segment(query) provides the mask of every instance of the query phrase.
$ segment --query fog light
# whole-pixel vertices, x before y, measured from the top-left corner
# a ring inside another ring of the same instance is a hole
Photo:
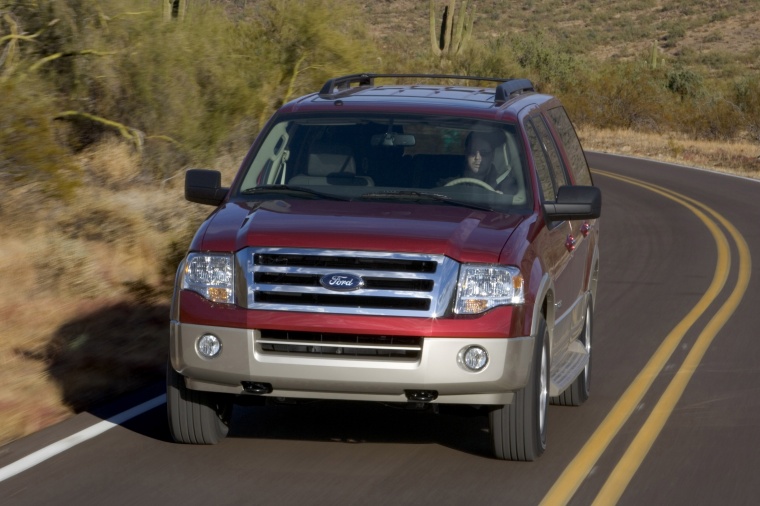
[[[211,334],[206,334],[201,336],[197,343],[197,350],[200,356],[204,358],[213,358],[219,354],[221,350],[221,343],[218,337]]]
[[[470,346],[460,351],[458,358],[459,363],[467,370],[472,371],[479,371],[485,368],[488,362],[488,354],[486,350],[479,346]]]

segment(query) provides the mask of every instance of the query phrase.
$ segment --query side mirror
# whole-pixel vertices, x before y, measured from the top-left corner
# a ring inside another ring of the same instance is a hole
[[[199,169],[190,169],[186,172],[185,179],[185,199],[191,202],[217,206],[223,201],[228,192],[229,188],[221,187],[221,173],[213,170]]]
[[[545,202],[543,206],[547,221],[554,221],[590,219],[600,218],[601,213],[601,208],[602,198],[600,189],[593,186],[560,186],[555,202]]]

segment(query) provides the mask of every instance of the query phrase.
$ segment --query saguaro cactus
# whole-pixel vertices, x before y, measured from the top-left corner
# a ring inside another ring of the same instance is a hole
[[[653,70],[657,69],[659,52],[658,50],[657,41],[655,40],[652,44],[650,54],[650,68]]]
[[[188,0],[162,0],[163,10],[163,17],[165,21],[169,21],[173,19],[183,19],[185,15],[187,8],[187,4]]]
[[[475,11],[474,5],[471,14],[467,12],[469,0],[464,0],[455,19],[456,5],[456,0],[448,0],[448,5],[444,6],[439,33],[436,29],[436,0],[430,0],[429,6],[431,47],[434,54],[442,58],[449,58],[459,54],[472,35]]]

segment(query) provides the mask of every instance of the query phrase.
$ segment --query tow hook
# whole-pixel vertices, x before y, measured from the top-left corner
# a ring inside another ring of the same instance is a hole
[[[438,392],[434,390],[405,390],[405,394],[408,400],[414,402],[430,402],[434,400],[438,397]]]

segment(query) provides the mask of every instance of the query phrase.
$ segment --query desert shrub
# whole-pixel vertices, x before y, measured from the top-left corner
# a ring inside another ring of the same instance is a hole
[[[660,28],[666,31],[666,35],[664,37],[664,46],[667,48],[672,48],[676,46],[679,40],[683,39],[686,34],[686,26],[682,22],[676,21],[674,22],[665,22]]]
[[[703,77],[696,71],[678,66],[667,71],[667,88],[678,96],[683,100],[689,97],[698,97],[703,94],[704,82]]]
[[[719,22],[728,20],[731,16],[729,12],[725,10],[720,10],[722,11],[715,12],[711,17],[711,22]]]
[[[747,90],[732,97],[730,91],[717,86],[708,89],[702,76],[698,72],[679,66],[664,69],[651,69],[645,61],[608,63],[591,75],[585,87],[570,91],[562,95],[569,111],[575,121],[601,128],[662,132],[669,131],[680,132],[695,138],[726,140],[736,136],[751,123],[752,114],[744,113],[736,103],[745,103],[751,108],[756,94],[753,80],[735,88]]]
[[[126,249],[135,242],[135,237],[143,225],[138,217],[126,210],[117,206],[106,200],[96,200],[85,205],[72,207],[69,212],[63,214],[57,222],[56,227],[61,234],[70,239],[104,243]]]
[[[671,100],[662,84],[661,74],[641,62],[615,62],[600,67],[596,72],[590,73],[584,85],[565,92],[562,96],[572,117],[578,122],[592,125],[602,128],[659,131],[668,127],[670,119],[669,113]]]
[[[746,131],[748,125],[739,110],[730,102],[723,97],[716,97],[709,100],[709,107],[702,109],[696,109],[706,113],[704,126],[695,137],[723,141],[727,141],[740,138]]]
[[[80,173],[70,153],[58,140],[51,112],[55,110],[55,104],[47,87],[36,79],[12,76],[0,80],[0,168],[0,187],[7,189],[21,185],[30,185],[40,190],[44,196],[61,197],[70,197],[80,182]]]
[[[567,49],[547,34],[539,32],[528,34],[521,34],[510,39],[513,53],[519,66],[533,75],[537,85],[544,91],[558,93],[575,87],[579,81],[579,73],[581,66],[578,58],[567,51]]]
[[[98,272],[98,264],[87,244],[82,241],[65,237],[55,234],[48,234],[42,241],[39,248],[34,250],[31,256],[31,261],[37,274],[36,290],[42,293],[52,293],[59,297],[83,299],[98,297],[108,293],[110,288],[107,282]]]
[[[100,140],[92,144],[80,152],[76,158],[82,170],[83,179],[86,184],[116,191],[123,190],[142,180],[140,168],[141,162],[141,155],[132,144],[116,136],[105,136]]]
[[[269,0],[242,5],[228,12],[222,2],[193,2],[181,21],[164,22],[159,2],[148,2],[146,8],[135,9],[132,0],[51,0],[36,8],[21,0],[11,3],[10,10],[26,32],[39,31],[36,43],[21,44],[26,73],[33,73],[48,83],[53,93],[49,114],[66,111],[71,133],[66,139],[71,149],[82,150],[102,140],[103,136],[121,135],[141,151],[143,172],[164,179],[186,163],[209,163],[222,152],[248,147],[262,120],[284,101],[314,87],[335,74],[362,70],[367,60],[372,61],[373,47],[352,9],[358,5],[332,0]]]
[[[261,84],[255,105],[260,109],[260,124],[281,104],[302,94],[319,88],[328,78],[345,73],[366,71],[367,62],[375,63],[377,55],[362,23],[355,22],[357,5],[335,0],[263,0],[254,6],[255,23],[242,28],[244,40],[249,53],[258,55],[263,60],[258,72]]]
[[[464,75],[470,75],[496,77],[523,77],[525,71],[518,63],[511,45],[507,37],[502,36],[485,42],[476,42],[466,47],[462,55],[451,62],[454,66],[453,71]]]
[[[745,127],[749,135],[756,140],[760,142],[760,82],[755,78],[743,78],[734,84],[732,100],[740,112],[743,119],[742,123]]]
[[[745,119],[738,107],[725,97],[724,93],[716,88],[711,95],[704,95],[684,102],[679,109],[679,123],[673,125],[672,129],[681,131],[695,138],[714,140],[729,140],[737,137],[746,130]]]

